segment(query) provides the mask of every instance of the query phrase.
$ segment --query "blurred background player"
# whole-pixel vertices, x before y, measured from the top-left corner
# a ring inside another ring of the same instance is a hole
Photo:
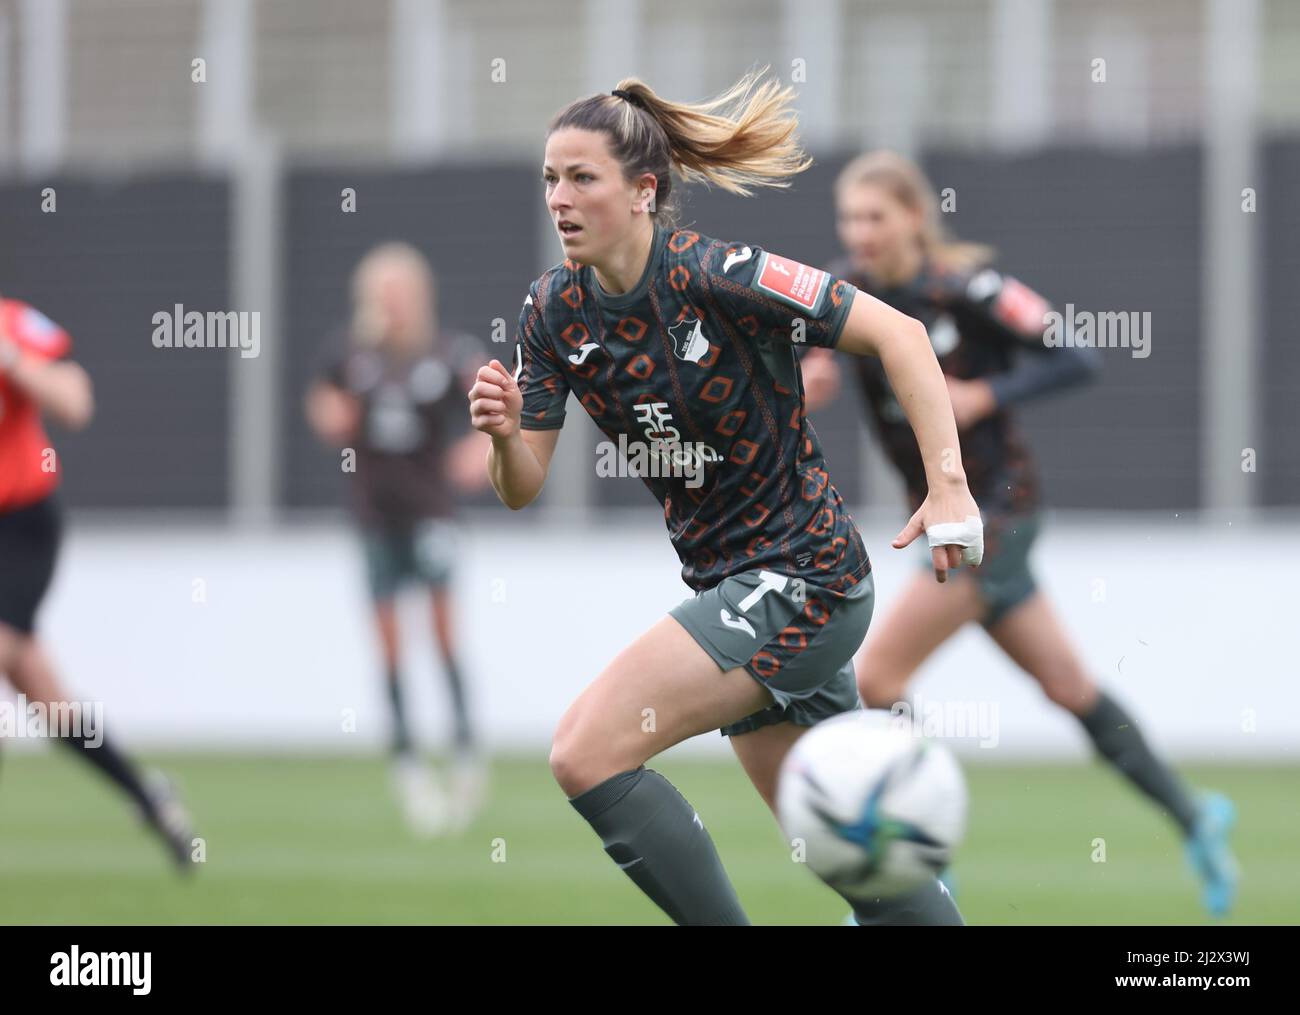
[[[548,126],[543,171],[547,205],[567,258],[532,284],[521,313],[515,377],[496,360],[480,370],[470,394],[473,425],[493,437],[489,468],[500,499],[516,511],[536,498],[546,479],[571,391],[609,441],[696,464],[692,472],[640,471],[659,504],[687,584],[695,593],[620,653],[570,706],[556,729],[549,761],[557,782],[621,869],[678,925],[749,923],[701,817],[668,780],[645,764],[664,750],[703,732],[722,731],[762,799],[773,808],[779,765],[799,736],[822,719],[859,707],[852,660],[871,619],[875,589],[863,540],[829,477],[817,437],[806,421],[793,342],[880,356],[893,382],[906,392],[929,489],[894,544],[904,547],[929,530],[937,580],[961,560],[978,565],[979,517],[959,461],[940,464],[958,438],[941,372],[922,329],[912,320],[826,273],[752,246],[673,228],[672,173],[745,196],[756,186],[782,187],[811,164],[797,141],[792,89],[750,73],[716,99],[696,106],[669,102],[636,78],[566,106]],[[849,899],[861,923],[960,924],[962,920],[945,889],[934,881],[898,899]],[[563,619],[565,636],[582,637],[581,610]]]
[[[69,335],[37,310],[17,300],[0,298],[0,671],[29,704],[39,703],[51,715],[50,708],[81,709],[57,677],[51,659],[35,633],[36,615],[52,580],[61,537],[62,519],[56,493],[60,477],[57,457],[41,422],[43,413],[71,431],[87,427],[95,411],[90,376],[76,363],[66,358],[72,345]],[[190,819],[168,780],[159,772],[143,773],[83,714],[80,723],[65,729],[51,719],[48,734],[105,775],[133,800],[145,824],[163,840],[181,871],[191,871],[192,832]]]
[[[847,255],[828,270],[925,324],[943,369],[959,430],[962,462],[984,517],[986,554],[981,568],[941,587],[918,573],[864,646],[857,663],[860,692],[867,706],[887,708],[904,699],[905,687],[928,656],[969,621],[979,621],[1001,650],[1036,680],[1049,700],[1075,715],[1100,755],[1174,819],[1185,837],[1188,858],[1203,882],[1203,902],[1213,916],[1226,914],[1236,893],[1237,870],[1225,839],[1234,821],[1234,805],[1218,793],[1195,799],[1175,772],[1153,752],[1131,715],[1090,677],[1029,568],[1028,554],[1040,528],[1040,495],[1033,459],[1010,410],[1016,405],[1093,380],[1099,368],[1092,349],[1044,345],[1046,301],[1022,283],[992,269],[990,248],[948,240],[941,226],[934,189],[917,166],[894,152],[880,150],[859,156],[843,169],[835,186],[839,238]],[[927,494],[923,464],[917,444],[878,360],[855,357],[854,364],[875,433],[903,479],[913,511]],[[834,397],[839,385],[838,367],[830,350],[811,349],[803,360],[808,410],[816,410]]]
[[[375,624],[381,644],[393,728],[394,781],[410,825],[424,834],[470,822],[485,792],[486,771],[470,717],[464,677],[458,661],[450,578],[458,546],[453,520],[456,489],[469,492],[488,485],[485,461],[488,439],[472,431],[457,439],[455,432],[464,429],[462,399],[482,359],[472,338],[437,326],[435,277],[425,257],[411,245],[393,242],[374,247],[357,265],[352,278],[353,317],[342,345],[309,390],[306,402],[307,419],[322,441],[356,451],[350,501],[364,548]],[[434,634],[453,709],[453,748],[450,802],[418,758],[404,707],[401,680],[402,663],[396,603],[397,593],[409,581],[429,589]]]

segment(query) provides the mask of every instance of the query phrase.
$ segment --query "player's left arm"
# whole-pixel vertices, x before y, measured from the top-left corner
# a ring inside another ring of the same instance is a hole
[[[89,424],[94,414],[93,388],[88,373],[78,364],[68,359],[48,359],[27,350],[17,336],[10,334],[8,324],[0,317],[0,374],[35,403],[39,410],[70,430],[80,430]],[[65,348],[69,344],[65,336],[59,344]],[[40,342],[52,341],[43,335]]]
[[[958,487],[965,491],[966,479],[962,464],[956,426],[944,378],[924,324],[866,293],[856,290],[835,347],[840,351],[860,356],[873,355],[880,358],[890,384],[916,435],[923,458],[930,490]]]
[[[856,355],[875,355],[880,358],[890,385],[916,436],[927,478],[928,497],[892,543],[897,549],[908,545],[923,533],[928,533],[937,579],[944,582],[947,568],[955,568],[964,560],[977,565],[982,558],[982,526],[977,505],[970,493],[962,463],[957,427],[946,382],[923,323],[856,289],[848,296],[852,301],[835,346],[838,350]]]
[[[710,249],[710,260],[722,259],[721,269],[709,275],[709,298],[740,327],[750,321],[750,335],[763,332],[791,343],[834,348],[850,354],[879,356],[897,399],[916,435],[927,475],[928,497],[891,544],[900,550],[924,533],[928,536],[937,580],[945,582],[947,571],[963,562],[978,566],[983,556],[982,523],[964,473],[956,426],[946,384],[924,325],[828,273],[748,245],[719,245]]]

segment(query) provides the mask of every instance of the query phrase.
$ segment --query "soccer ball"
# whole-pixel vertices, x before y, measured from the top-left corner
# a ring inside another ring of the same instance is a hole
[[[784,760],[779,777],[777,801],[778,821],[796,849],[802,844],[807,865],[830,886],[853,898],[882,898],[905,893],[920,886],[946,867],[965,830],[967,795],[964,779],[955,758],[943,745],[914,736],[909,724],[881,710],[855,710],[818,724],[797,741]]]

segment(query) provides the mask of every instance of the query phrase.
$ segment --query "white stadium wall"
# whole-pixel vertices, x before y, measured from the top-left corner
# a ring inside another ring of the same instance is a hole
[[[373,637],[367,622],[360,554],[348,530],[314,524],[249,535],[162,520],[156,527],[72,526],[42,621],[43,631],[77,698],[104,702],[106,721],[119,739],[143,748],[345,752],[382,750],[388,722]],[[1251,527],[1126,515],[1113,521],[1049,523],[1036,551],[1036,569],[1094,675],[1128,705],[1156,744],[1180,759],[1295,759],[1300,739],[1300,698],[1290,563],[1300,550],[1300,527],[1275,522]],[[466,525],[456,580],[463,669],[470,683],[475,713],[493,749],[543,751],[567,703],[623,646],[691,592],[679,581],[677,560],[650,509],[584,530],[513,515],[514,524]],[[1037,688],[972,627],[932,657],[915,684],[919,719],[934,724],[947,711],[949,725],[939,729],[964,756],[978,762],[1027,757],[1086,758],[1085,743],[1075,721],[1047,704]],[[449,713],[421,602],[403,602],[409,648],[408,697],[423,743],[440,746],[450,732]],[[881,518],[861,525],[875,565],[880,624],[902,584],[917,568],[916,552],[889,549],[898,521]],[[699,737],[682,750],[726,751],[721,736]]]

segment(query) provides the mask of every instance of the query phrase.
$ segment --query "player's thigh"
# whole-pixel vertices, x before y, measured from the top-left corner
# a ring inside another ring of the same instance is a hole
[[[58,678],[52,659],[39,640],[34,637],[28,637],[21,640],[10,675],[14,687],[30,701],[38,701],[48,704],[70,701],[71,695]]]
[[[1097,689],[1051,604],[1042,592],[1036,592],[988,628],[989,635],[1008,656],[1038,682],[1051,700],[1079,714],[1088,712],[1096,701]]]
[[[742,668],[723,671],[675,619],[666,616],[617,655],[566,711],[556,730],[550,761],[557,780],[571,797],[620,772],[636,768],[665,749],[698,734],[717,729],[772,704],[772,696]]]
[[[916,573],[884,618],[873,625],[858,656],[857,669],[859,691],[867,705],[892,704],[874,699],[878,694],[891,695],[901,691],[901,687],[934,651],[965,624],[982,616],[984,609],[978,586],[970,572],[952,574],[946,583],[938,583],[930,572]]]
[[[809,728],[789,721],[730,736],[732,746],[745,772],[764,801],[775,814],[775,799],[780,767],[792,746]]]
[[[19,655],[22,641],[26,636],[14,628],[0,621],[0,674],[8,674],[16,663]]]

